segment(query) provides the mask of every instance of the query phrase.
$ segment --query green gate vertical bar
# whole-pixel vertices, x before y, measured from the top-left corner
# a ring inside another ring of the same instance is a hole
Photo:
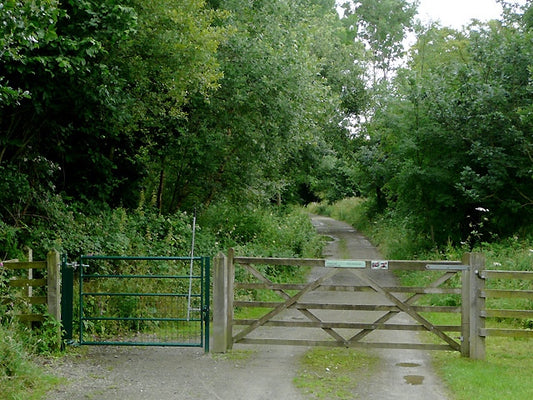
[[[61,320],[63,328],[62,337],[64,343],[68,343],[72,341],[73,337],[73,268],[69,267],[66,253],[61,256],[61,274],[62,280],[61,303]]]
[[[205,329],[204,340],[205,341],[204,346],[205,352],[209,352],[209,344],[210,336],[209,338],[210,324],[210,295],[209,297],[210,289],[210,257],[203,257],[202,262],[203,266],[202,267],[203,274],[202,279],[204,283],[203,288],[203,292],[202,296],[203,300],[203,304],[202,309],[203,309],[204,329]]]

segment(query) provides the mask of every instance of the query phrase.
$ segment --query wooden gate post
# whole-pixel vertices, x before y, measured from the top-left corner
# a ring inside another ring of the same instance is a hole
[[[60,255],[56,250],[52,250],[47,255],[47,306],[49,315],[59,322],[61,321],[61,286],[60,263]],[[62,334],[60,325],[58,325],[57,336],[57,345],[60,346],[61,342],[61,336]]]
[[[214,259],[213,284],[213,340],[212,351],[216,353],[223,353],[227,351],[228,320],[228,297],[227,293],[228,287],[227,283],[228,269],[227,257],[223,253],[219,253]]]
[[[56,250],[52,250],[47,255],[47,297],[48,313],[58,321],[61,321],[61,312],[60,301],[61,297],[60,280],[60,255]]]
[[[227,313],[227,349],[232,349],[233,345],[233,331],[234,308],[233,304],[234,298],[235,269],[234,258],[235,252],[233,248],[228,249],[227,265],[228,263],[227,286],[227,302],[228,306]]]
[[[464,255],[463,259],[463,263],[469,265],[470,269],[462,273],[462,321],[463,341],[461,350],[462,356],[467,356],[473,359],[481,360],[485,359],[485,338],[480,335],[480,330],[485,327],[485,321],[482,316],[482,312],[485,308],[485,299],[481,296],[485,286],[485,281],[480,276],[481,271],[485,270],[485,257],[479,253],[469,253]]]

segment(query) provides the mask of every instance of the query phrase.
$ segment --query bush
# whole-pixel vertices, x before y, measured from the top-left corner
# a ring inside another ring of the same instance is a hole
[[[267,207],[255,207],[251,206],[241,207],[226,203],[221,203],[209,208],[203,213],[199,222],[217,238],[217,247],[224,249],[234,247],[240,254],[253,256],[302,257],[312,257],[320,255],[323,244],[311,223],[308,214],[299,208]]]

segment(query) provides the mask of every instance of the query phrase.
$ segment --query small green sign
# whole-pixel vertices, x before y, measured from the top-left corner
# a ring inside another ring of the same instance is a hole
[[[366,268],[366,262],[364,261],[352,260],[325,260],[325,267],[334,268]]]

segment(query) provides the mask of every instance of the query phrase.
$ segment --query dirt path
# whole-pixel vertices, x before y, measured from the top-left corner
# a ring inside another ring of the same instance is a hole
[[[226,355],[205,354],[201,349],[152,347],[146,348],[89,346],[76,353],[60,359],[47,361],[46,366],[55,374],[66,378],[67,383],[49,394],[46,400],[76,400],[81,399],[104,400],[205,400],[209,399],[230,400],[260,400],[264,399],[305,400],[305,396],[292,384],[299,359],[307,348],[286,346],[236,346],[233,352]],[[378,352],[381,362],[377,370],[364,384],[360,384],[353,398],[362,399],[428,399],[443,400],[447,399],[442,385],[432,372],[428,355],[422,351],[392,350]],[[327,218],[314,216],[313,222],[319,232],[334,239],[326,249],[325,257],[344,258],[380,258],[375,248],[363,237],[346,224]],[[401,337],[401,341],[418,339],[410,336],[409,338]],[[383,274],[379,279],[391,279],[389,275]],[[336,279],[349,279],[337,274]],[[311,293],[313,296],[326,294]],[[321,271],[312,271],[315,275]]]
[[[448,396],[442,383],[435,374],[431,365],[430,355],[426,352],[418,350],[375,350],[381,361],[379,366],[370,378],[359,384],[357,389],[356,398],[368,400],[397,399],[397,400],[418,399],[447,400]],[[315,215],[312,220],[318,232],[324,235],[330,236],[333,240],[325,250],[324,258],[361,259],[379,260],[383,258],[374,246],[363,236],[348,224],[328,218]],[[376,331],[363,340],[368,341],[387,341],[409,343],[418,343],[419,339],[416,334],[406,331]],[[372,278],[380,283],[393,285],[394,277],[386,271],[371,271]],[[365,292],[353,294],[354,300],[361,303],[378,304],[379,299],[373,298],[374,294]],[[389,323],[409,323],[409,318],[400,314]],[[378,315],[368,315],[368,322],[373,322]]]

